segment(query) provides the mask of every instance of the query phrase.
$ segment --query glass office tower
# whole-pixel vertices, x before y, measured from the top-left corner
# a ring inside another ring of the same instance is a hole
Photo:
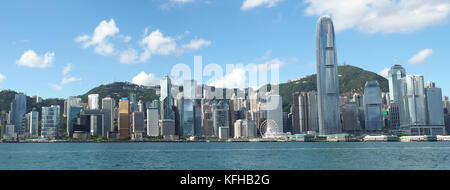
[[[193,100],[189,99],[184,99],[183,104],[183,136],[189,137],[190,136],[194,136],[194,107]]]
[[[342,130],[340,119],[340,108],[339,91],[338,72],[337,57],[335,43],[335,36],[333,23],[330,17],[326,16],[322,16],[318,21],[316,31],[316,49],[317,79],[318,101],[319,132],[319,133],[323,135],[340,133]]]
[[[377,81],[372,81],[370,82],[366,82],[364,91],[363,100],[365,115],[365,129],[374,131],[375,130],[381,130],[384,128],[382,110],[382,104],[381,91],[379,85]]]
[[[161,78],[160,85],[160,90],[161,114],[161,119],[175,119],[174,114],[172,108],[172,94],[171,90],[172,86],[170,78],[169,78],[166,74],[162,80]]]
[[[49,139],[55,139],[57,136],[59,121],[60,110],[60,106],[58,105],[53,105],[50,107],[42,107],[42,125],[41,134],[42,138]]]
[[[399,101],[399,80],[405,77],[406,75],[406,70],[400,65],[393,65],[388,72],[389,85],[390,101],[397,102]]]
[[[15,94],[15,96],[12,102],[11,101],[10,118],[11,124],[15,126],[14,128],[14,132],[19,134],[23,134],[25,132],[26,128],[24,120],[25,118],[27,103],[27,99],[26,95],[22,93],[17,93],[19,94]]]
[[[120,99],[119,104],[119,119],[118,123],[119,133],[119,138],[125,139],[130,137],[130,106],[128,98],[124,97],[125,98]]]

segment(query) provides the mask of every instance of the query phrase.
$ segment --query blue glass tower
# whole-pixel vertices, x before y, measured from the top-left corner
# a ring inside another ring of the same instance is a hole
[[[340,108],[339,89],[337,59],[335,43],[335,36],[333,23],[330,17],[324,16],[318,20],[316,31],[316,49],[317,79],[318,103],[319,133],[323,135],[340,133],[342,130],[340,119]]]

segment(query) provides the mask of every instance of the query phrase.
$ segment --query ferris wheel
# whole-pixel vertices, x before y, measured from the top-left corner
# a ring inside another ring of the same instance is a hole
[[[259,126],[260,127],[258,127],[261,134],[261,136],[265,137],[266,135],[267,134],[271,134],[275,132],[274,129],[276,129],[278,126],[276,122],[274,120],[270,119],[267,119],[263,121]]]

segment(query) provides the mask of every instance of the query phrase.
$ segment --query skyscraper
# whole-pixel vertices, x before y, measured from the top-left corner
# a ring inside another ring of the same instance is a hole
[[[67,119],[67,133],[69,137],[72,137],[73,133],[73,125],[78,115],[82,109],[81,102],[81,98],[80,98],[69,96],[65,102],[65,111]]]
[[[396,65],[393,65],[388,72],[389,85],[390,101],[397,102],[398,102],[399,98],[399,83],[398,81],[406,76],[406,70],[400,65]]]
[[[34,110],[32,110],[29,114],[29,132],[31,137],[38,137],[38,112]]]
[[[342,130],[340,119],[340,109],[339,90],[337,56],[335,44],[335,36],[333,23],[330,17],[326,16],[322,16],[318,21],[316,31],[316,52],[317,74],[318,105],[319,125],[319,131],[321,135],[340,133]]]
[[[97,94],[89,94],[88,97],[88,109],[91,110],[98,110],[99,108],[99,95]],[[100,135],[97,133],[102,129],[98,129],[99,123],[104,124],[100,121],[97,120],[100,118],[95,115],[91,115],[90,118],[91,131],[91,135],[96,136]]]
[[[144,104],[142,100],[139,100],[137,105],[138,107],[137,111],[135,112],[144,112]]]
[[[224,101],[220,101],[219,103],[215,104],[213,104],[212,109],[213,127],[215,136],[218,137],[219,135],[219,128],[222,127],[229,127],[229,121],[228,116],[229,118],[228,112],[229,114],[229,108],[228,104]]]
[[[282,102],[282,98],[280,95],[276,94],[269,94],[267,97],[267,102],[269,106],[267,108],[267,128],[265,136],[269,138],[276,138],[283,133],[283,121]]]
[[[359,129],[358,110],[356,103],[352,102],[350,103],[348,103],[344,104],[341,111],[342,111],[343,131],[345,131],[348,133],[353,133],[357,130]]]
[[[423,76],[419,75],[409,75],[404,78],[400,80],[400,107],[399,105],[400,113],[400,124],[401,128],[408,129],[412,126],[426,126],[426,102]]]
[[[42,107],[42,124],[41,135],[43,138],[50,139],[55,139],[57,135],[58,128],[59,122],[60,106],[58,105],[53,105],[50,107]]]
[[[292,132],[294,134],[298,134],[301,132],[300,123],[299,105],[299,97],[300,93],[298,92],[294,92],[292,95],[292,103],[291,108],[292,116],[293,122],[292,120],[293,125]]]
[[[81,106],[71,106],[68,113],[67,118],[67,135],[68,133],[69,137],[73,137],[73,136],[74,131],[76,131],[74,128],[75,125],[81,125],[80,118],[80,113],[83,109],[83,107]],[[90,121],[90,116],[89,118],[89,123]]]
[[[202,136],[202,115],[201,106],[197,105],[194,105],[194,132],[195,136]]]
[[[427,85],[427,88],[424,88],[424,80],[422,75],[408,75],[399,81],[400,85],[400,99],[399,103],[400,119],[400,125],[401,129],[413,135],[441,135],[445,134],[445,130],[443,117],[442,94],[440,88],[435,88],[434,85]]]
[[[184,98],[190,99],[194,100],[195,99],[201,98],[198,96],[202,94],[197,93],[197,82],[194,80],[186,80],[184,81],[183,92]]]
[[[391,129],[398,130],[400,126],[399,102],[391,102],[389,106],[389,128]]]
[[[159,136],[159,129],[158,125],[159,121],[158,114],[158,108],[153,107],[149,107],[148,109],[147,107],[147,135],[155,137],[155,136]]]
[[[205,136],[215,136],[214,128],[213,115],[212,106],[208,103],[203,103],[202,106],[202,128],[202,135]]]
[[[308,120],[309,116],[308,109],[308,97],[306,93],[304,92],[303,92],[298,96],[297,101],[298,106],[297,104],[298,112],[297,110],[298,116],[299,129],[301,129],[296,133],[293,134],[304,133],[306,133],[308,130]],[[294,117],[295,119],[295,116]]]
[[[104,123],[105,129],[104,133],[106,134],[109,132],[114,131],[114,121],[113,110],[115,106],[115,100],[110,97],[106,97],[102,99],[102,109],[105,114],[104,117],[105,122]]]
[[[235,132],[233,137],[236,138],[252,138],[256,137],[256,123],[254,120],[242,119],[238,119],[234,124]]]
[[[194,107],[193,100],[189,99],[184,99],[183,103],[184,104],[179,106],[183,106],[183,126],[183,136],[188,136],[186,137],[193,136],[194,136],[195,132],[194,123]]]
[[[381,91],[379,85],[377,81],[372,81],[374,82],[366,82],[364,92],[363,99],[365,114],[365,129],[368,130],[382,130],[384,125],[383,126],[382,104]]]
[[[143,133],[145,132],[144,127],[144,112],[133,112],[132,115],[132,131],[134,134],[135,135],[138,133]]]
[[[149,107],[157,108],[158,110],[158,118],[159,118],[161,114],[160,115],[161,109],[160,107],[161,103],[159,100],[156,99],[152,101],[150,106],[146,106]]]
[[[138,104],[136,96],[136,94],[132,93],[128,96],[130,97],[129,99],[130,109],[130,113],[137,111],[138,111]]]
[[[319,130],[318,108],[317,92],[315,91],[311,91],[307,93],[308,101],[308,131],[314,131],[318,132]]]
[[[160,86],[161,90],[160,94],[161,108],[161,119],[175,119],[175,117],[172,108],[172,94],[171,90],[172,86],[170,78],[166,75],[161,79]]]
[[[442,101],[442,92],[441,88],[439,88],[435,87],[434,82],[432,85],[428,85],[425,89],[427,102],[427,122],[430,127],[432,127],[433,133],[438,134],[445,134],[444,130],[441,133],[441,128],[445,125],[444,118],[444,114]]]
[[[91,109],[99,109],[99,95],[97,94],[89,94],[88,97],[88,108]]]
[[[184,102],[183,93],[179,93],[175,99],[174,97],[174,102],[173,111],[175,119],[174,121],[175,123],[175,134],[179,136],[183,136],[184,134],[183,135],[184,115]]]
[[[318,131],[319,129],[318,121],[317,102],[317,94],[315,91],[311,91],[306,93],[302,92],[297,96],[298,101],[297,99],[298,105],[299,103],[297,114],[298,112],[299,118],[300,133],[305,133],[308,131]]]
[[[130,136],[130,106],[128,98],[121,98],[119,102],[119,127],[118,125],[119,131],[119,138],[123,139],[131,137]]]
[[[19,94],[15,94],[15,99],[11,102],[10,123],[15,126],[14,127],[14,132],[19,134],[23,134],[24,133],[26,129],[25,123],[26,105],[27,99],[26,95],[22,93],[17,93]]]

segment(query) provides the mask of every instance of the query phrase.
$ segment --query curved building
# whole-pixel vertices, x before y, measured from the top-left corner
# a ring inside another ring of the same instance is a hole
[[[364,90],[363,101],[364,105],[365,119],[365,129],[374,131],[377,130],[382,130],[384,129],[382,107],[382,100],[380,87],[377,81],[372,81],[374,82],[366,82]]]
[[[398,102],[400,98],[399,95],[399,80],[405,77],[406,75],[406,70],[400,65],[393,65],[388,72],[389,88],[390,97],[390,101],[397,102]]]
[[[335,36],[333,23],[330,17],[326,16],[322,16],[318,21],[316,31],[316,51],[317,73],[318,106],[319,132],[322,135],[341,133],[342,129],[340,118],[340,109],[339,90],[337,57],[335,43]]]
[[[400,127],[403,128],[410,129],[411,126],[422,126],[426,125],[426,109],[427,111],[426,102],[426,98],[424,84],[424,79],[422,75],[409,75],[399,81],[400,85],[400,110],[399,108],[400,114]]]

